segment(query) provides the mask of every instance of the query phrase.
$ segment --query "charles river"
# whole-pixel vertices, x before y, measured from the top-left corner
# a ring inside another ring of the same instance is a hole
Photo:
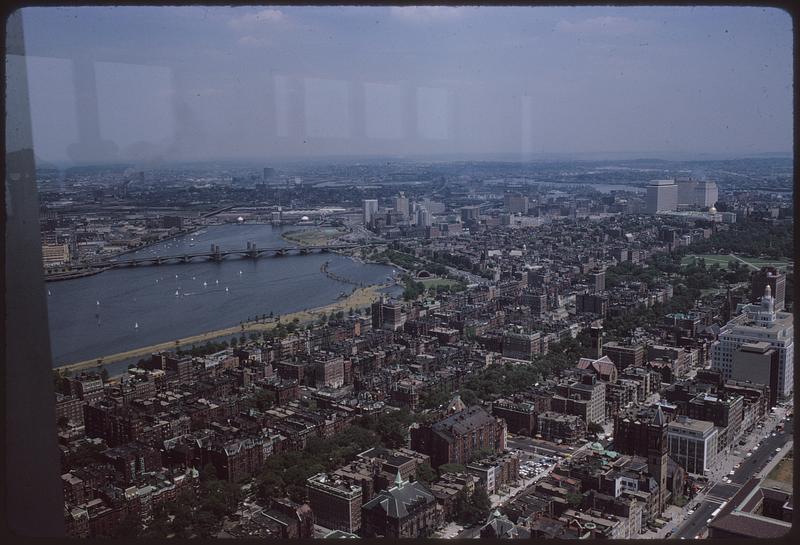
[[[92,276],[47,284],[50,334],[54,367],[108,355],[236,325],[245,320],[271,312],[277,315],[326,305],[335,302],[343,292],[349,294],[355,286],[328,277],[319,269],[329,260],[328,270],[339,277],[367,285],[384,283],[393,270],[389,267],[375,264],[364,264],[334,253],[312,253],[307,255],[265,256],[255,260],[230,256],[220,263],[198,259],[188,264],[168,264],[115,269]],[[249,241],[254,241],[258,247],[284,247],[297,245],[281,238],[281,232],[299,229],[295,227],[274,227],[262,224],[207,226],[200,231],[138,250],[123,257],[147,257],[157,255],[179,255],[210,250],[212,242],[224,250],[244,249]],[[116,366],[108,366],[111,372],[117,371]]]

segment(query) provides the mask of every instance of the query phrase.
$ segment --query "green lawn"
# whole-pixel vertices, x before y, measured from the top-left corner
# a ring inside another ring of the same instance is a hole
[[[682,265],[687,265],[700,258],[704,259],[707,266],[715,263],[726,267],[730,261],[736,260],[736,258],[730,255],[701,254],[697,255],[687,255],[682,258]],[[785,259],[775,261],[769,259],[745,257],[746,256],[738,256],[742,265],[746,263],[755,268],[759,268],[763,266],[773,266],[779,269],[785,269],[791,262]]]
[[[458,281],[446,278],[428,278],[426,279],[418,279],[426,288],[435,288],[439,286],[452,286],[460,284]]]

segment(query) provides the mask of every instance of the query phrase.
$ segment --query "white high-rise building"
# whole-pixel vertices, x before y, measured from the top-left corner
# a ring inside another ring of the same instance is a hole
[[[647,185],[646,208],[646,212],[654,214],[661,211],[675,211],[678,207],[678,186],[674,180],[653,180]]]
[[[429,227],[432,225],[431,216],[427,209],[423,206],[417,206],[417,225],[421,227]]]
[[[443,214],[445,211],[445,206],[443,202],[434,201],[429,198],[423,198],[422,204],[428,211],[432,215]]]
[[[743,313],[735,317],[723,327],[712,350],[712,367],[721,371],[725,379],[731,379],[734,355],[740,348],[742,344],[749,343],[766,342],[779,353],[778,397],[786,397],[792,394],[793,388],[793,315],[787,312],[775,311],[774,300],[771,293],[771,287],[767,285],[760,303],[743,306]]]
[[[369,225],[372,221],[373,217],[377,214],[378,210],[378,199],[364,199],[363,202],[363,217],[365,225]]]
[[[399,213],[402,217],[407,218],[409,217],[409,200],[402,191],[398,196],[394,198],[394,206],[395,212]]]
[[[695,203],[698,207],[703,208],[713,207],[717,203],[719,194],[717,184],[712,181],[698,181],[695,190]]]

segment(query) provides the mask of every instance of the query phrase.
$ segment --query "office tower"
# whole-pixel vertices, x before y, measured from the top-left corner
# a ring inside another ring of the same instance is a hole
[[[667,429],[668,423],[659,405],[655,407],[633,407],[616,415],[614,421],[614,445],[616,451],[625,454],[646,457],[647,461],[648,471],[653,477],[657,485],[657,495],[653,513],[661,513],[664,509],[667,490],[666,483],[668,468],[668,446]]]
[[[428,198],[423,198],[422,204],[428,211],[432,216],[438,214],[443,214],[445,210],[445,206],[442,202],[434,201]]]
[[[787,312],[775,311],[774,300],[771,294],[771,286],[767,283],[760,304],[745,305],[743,313],[735,317],[723,327],[712,350],[712,368],[720,370],[725,379],[733,379],[733,366],[735,353],[746,343],[766,342],[777,351],[779,360],[778,397],[789,397],[793,390],[793,315]]]
[[[365,225],[370,225],[378,211],[378,199],[364,199],[363,202],[363,219]]]
[[[480,207],[476,205],[469,206],[465,206],[460,208],[461,219],[463,223],[477,222],[479,217],[480,211]]]
[[[696,203],[696,193],[698,182],[690,178],[686,179],[677,179],[678,193],[678,204],[684,206],[694,206]]]
[[[394,210],[404,218],[409,218],[409,198],[405,197],[404,192],[400,192],[399,196],[394,198]]]
[[[591,345],[592,349],[590,354],[592,358],[598,359],[602,357],[603,353],[603,330],[602,326],[594,326],[590,328],[591,340]]]
[[[505,210],[512,214],[527,214],[529,207],[529,202],[528,197],[517,193],[506,193],[504,196],[504,206]]]
[[[786,275],[773,267],[763,267],[751,276],[751,287],[750,302],[756,302],[764,295],[766,286],[769,285],[774,298],[774,307],[777,312],[785,309],[785,293]]]
[[[646,209],[647,213],[656,213],[660,211],[672,211],[677,210],[678,200],[678,186],[674,180],[653,180],[647,186]]]
[[[596,293],[602,293],[605,289],[605,270],[595,269],[597,270],[592,271],[590,275],[591,279],[590,288]]]
[[[734,352],[732,362],[731,376],[733,380],[738,381],[764,385],[769,387],[769,407],[774,407],[777,403],[777,397],[780,367],[779,353],[766,342],[743,343],[738,351]]]
[[[719,194],[718,193],[718,188],[716,183],[712,181],[698,181],[695,190],[695,205],[701,208],[707,208],[712,207],[717,203]]]
[[[266,167],[263,170],[263,181],[266,182],[272,179],[274,175],[275,171],[274,168]]]
[[[427,209],[423,206],[418,206],[417,211],[417,225],[420,227],[430,227],[432,223],[430,214]]]

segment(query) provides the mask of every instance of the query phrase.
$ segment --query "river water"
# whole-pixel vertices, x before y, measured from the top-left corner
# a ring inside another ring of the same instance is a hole
[[[267,257],[254,260],[229,257],[221,263],[202,261],[185,264],[169,264],[110,270],[93,276],[47,284],[50,333],[54,367],[86,360],[236,325],[249,318],[272,312],[277,315],[334,303],[342,292],[349,294],[355,286],[328,278],[319,268],[329,260],[329,270],[336,275],[366,285],[383,283],[393,270],[387,266],[361,263],[333,253],[316,254]],[[245,248],[249,240],[261,247],[295,246],[281,238],[281,232],[298,228],[243,224],[206,227],[198,233],[187,235],[133,252],[124,257],[180,255],[193,252],[209,251],[212,243],[219,245],[221,250]]]

